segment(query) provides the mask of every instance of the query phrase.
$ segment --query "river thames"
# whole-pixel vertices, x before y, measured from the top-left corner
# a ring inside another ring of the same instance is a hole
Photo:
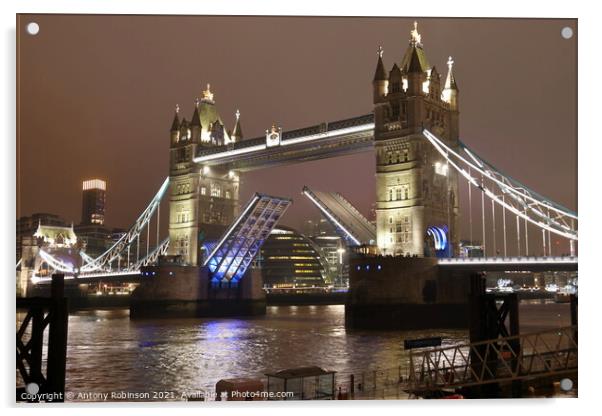
[[[111,400],[110,395],[114,392],[170,392],[167,396],[154,398],[180,400],[182,396],[214,391],[216,382],[225,378],[246,377],[263,378],[265,373],[290,368],[314,365],[337,372],[337,382],[355,373],[356,377],[378,370],[406,373],[408,354],[403,349],[403,339],[442,336],[444,346],[467,341],[467,330],[381,331],[346,331],[344,324],[344,305],[322,305],[318,306],[269,306],[265,316],[241,319],[195,319],[129,320],[129,309],[91,310],[75,311],[69,318],[66,387],[68,401],[92,400],[96,401]],[[569,305],[540,301],[529,301],[520,304],[521,333],[570,325]],[[23,319],[19,313],[16,320]]]

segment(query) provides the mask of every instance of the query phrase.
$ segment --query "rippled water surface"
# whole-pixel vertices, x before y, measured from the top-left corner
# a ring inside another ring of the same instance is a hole
[[[67,391],[98,391],[119,390],[134,391],[157,390],[193,391],[200,389],[212,390],[219,379],[236,377],[261,377],[266,372],[302,366],[314,365],[345,373],[375,369],[397,368],[404,360],[403,339],[435,335],[442,335],[446,344],[466,339],[466,331],[411,331],[403,332],[347,331],[344,327],[344,307],[340,305],[327,306],[280,306],[268,307],[267,316],[244,319],[195,319],[130,321],[128,310],[90,311],[78,312],[70,317],[67,374]]]
[[[78,311],[69,317],[69,332],[66,387],[67,392],[155,391],[196,392],[200,390],[213,391],[217,381],[223,378],[244,377],[262,377],[267,372],[303,366],[315,365],[344,374],[366,372],[377,369],[405,368],[407,355],[403,350],[403,339],[442,335],[444,345],[466,341],[468,332],[459,330],[399,331],[347,331],[344,326],[344,307],[340,305],[326,306],[269,306],[266,316],[243,319],[204,319],[130,320],[128,309]],[[568,306],[533,302],[521,305],[521,327],[526,331],[569,324]]]

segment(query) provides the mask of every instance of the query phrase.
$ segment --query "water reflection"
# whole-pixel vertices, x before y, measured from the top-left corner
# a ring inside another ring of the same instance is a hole
[[[266,316],[243,319],[195,319],[130,321],[128,310],[94,311],[79,312],[70,317],[67,380],[67,391],[138,391],[161,390],[185,391],[212,390],[219,379],[237,377],[261,377],[266,372],[301,366],[316,365],[343,373],[353,373],[378,368],[395,368],[406,361],[402,348],[403,338],[443,335],[445,345],[465,340],[466,331],[395,331],[391,332],[369,331],[346,331],[344,325],[344,307],[340,305],[320,306],[289,306],[269,307]]]

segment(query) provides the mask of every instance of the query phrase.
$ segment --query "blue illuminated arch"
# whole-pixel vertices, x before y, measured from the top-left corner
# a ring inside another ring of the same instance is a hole
[[[434,242],[434,246],[436,253],[438,257],[442,256],[447,255],[449,247],[449,243],[447,234],[448,228],[445,224],[443,227],[435,226],[429,226],[427,229],[427,234],[432,238]]]

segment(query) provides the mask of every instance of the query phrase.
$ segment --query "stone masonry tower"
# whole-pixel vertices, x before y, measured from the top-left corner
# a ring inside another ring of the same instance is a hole
[[[235,127],[231,133],[227,131],[217,111],[213,95],[208,84],[207,89],[202,92],[202,98],[195,101],[195,108],[190,122],[179,118],[179,107],[177,106],[171,129],[170,151],[169,230],[170,243],[169,254],[181,256],[182,262],[187,265],[197,266],[202,264],[204,252],[204,243],[217,239],[236,216],[238,211],[239,179],[238,173],[222,168],[203,166],[194,162],[197,151],[202,148],[226,145],[242,139],[242,131],[237,110]]]
[[[458,147],[459,122],[458,91],[453,72],[453,60],[449,58],[447,76],[444,85],[436,68],[429,65],[415,21],[407,50],[399,65],[395,63],[389,73],[385,72],[380,48],[373,82],[375,126],[376,182],[376,198],[377,244],[381,253],[387,255],[450,256],[458,249],[458,174],[420,133],[426,128],[453,148]]]

